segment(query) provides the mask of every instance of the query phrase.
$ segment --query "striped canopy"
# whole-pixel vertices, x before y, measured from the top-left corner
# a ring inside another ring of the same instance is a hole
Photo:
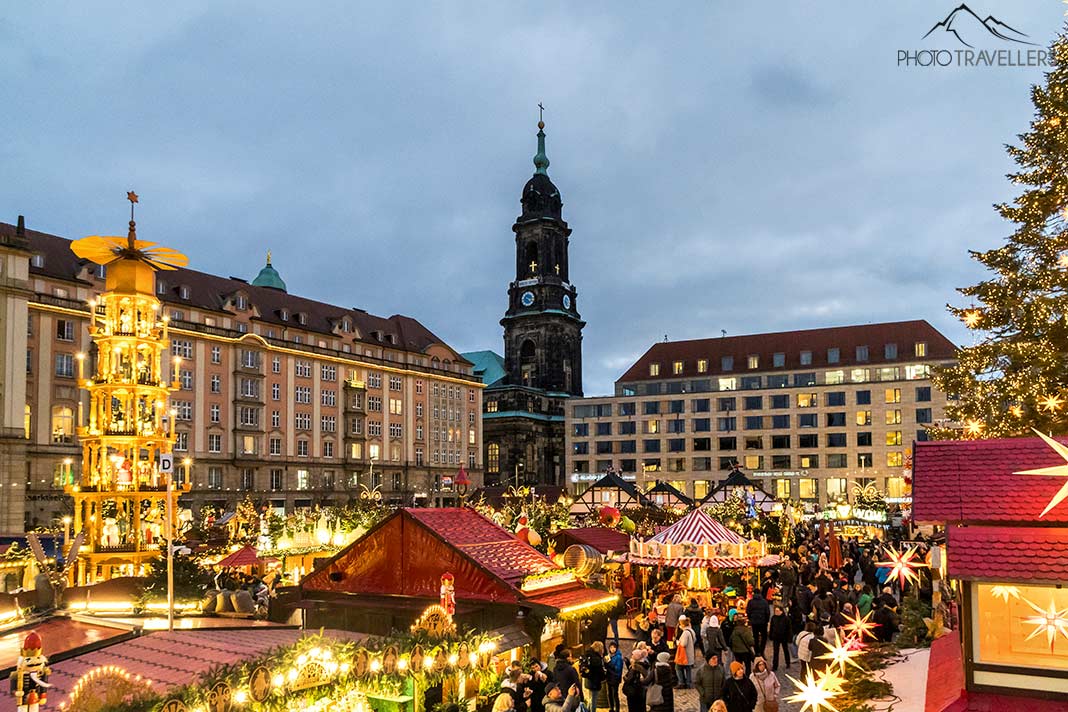
[[[743,541],[743,537],[721,524],[704,511],[700,509],[694,509],[675,523],[656,534],[649,541],[663,544],[667,543],[676,544],[688,543],[697,545],[727,543],[736,545]]]
[[[677,568],[696,568],[733,569],[746,568],[752,566],[762,567],[779,565],[781,556],[772,554],[755,559],[751,558],[723,557],[705,558],[684,558],[662,559],[632,555],[628,558],[631,563],[651,565],[658,565]]]

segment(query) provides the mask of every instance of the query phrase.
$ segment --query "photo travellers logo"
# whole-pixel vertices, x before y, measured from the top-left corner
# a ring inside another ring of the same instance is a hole
[[[897,66],[918,67],[1025,67],[1050,66],[1049,51],[1037,44],[1025,33],[992,15],[982,18],[966,4],[962,3],[951,11],[944,19],[934,23],[921,39],[931,43],[940,43],[943,47],[911,50],[899,49],[897,53]]]

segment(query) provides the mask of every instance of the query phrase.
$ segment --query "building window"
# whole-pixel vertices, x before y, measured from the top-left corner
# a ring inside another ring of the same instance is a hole
[[[917,387],[915,393],[915,400],[918,402],[927,402],[931,401],[931,389],[928,385],[927,387]]]
[[[175,411],[175,416],[176,420],[189,421],[192,419],[192,401],[175,401],[171,404]]]
[[[389,423],[389,436],[392,438],[398,438],[402,437],[402,424],[398,423]],[[450,436],[450,442],[452,439]],[[451,428],[450,433],[451,435]]]
[[[178,431],[176,434],[176,439],[174,447],[176,451],[188,451],[188,432]]]
[[[271,428],[280,428],[280,411],[276,410],[272,410],[271,417]]]
[[[827,360],[829,364],[836,364],[840,362],[840,349],[836,347],[832,347],[827,350]]]
[[[255,471],[250,468],[243,468],[241,476],[241,489],[244,491],[253,491],[255,488]]]
[[[281,438],[273,437],[269,439],[269,454],[273,456],[280,456],[282,449],[282,442]]]
[[[210,391],[213,393],[221,393],[221,376],[217,374],[213,374],[210,378]]]
[[[886,446],[902,446],[902,431],[886,431]]]
[[[847,447],[847,434],[843,432],[844,433],[829,433],[826,435],[827,447]]]
[[[367,401],[367,406],[369,411],[376,412],[382,412],[382,398],[378,396],[368,396]]]
[[[751,471],[763,469],[764,465],[764,457],[761,455],[746,455],[744,458],[744,467]]]
[[[757,369],[759,366],[759,355],[747,355],[747,365],[748,369]]]
[[[211,404],[209,408],[210,416],[210,422],[215,423],[219,423],[221,419],[220,414],[220,404]]]
[[[223,486],[222,468],[213,466],[208,468],[207,488],[214,490],[221,490]]]
[[[887,410],[885,414],[885,423],[888,425],[895,425],[901,423],[901,409],[893,409],[891,410]]]
[[[373,421],[368,421],[368,425],[367,429],[370,436],[375,437],[381,437],[382,431],[382,425],[381,421],[371,420]]]
[[[746,430],[758,430],[763,428],[763,416],[746,416],[744,423]]]
[[[886,484],[887,496],[893,498],[901,498],[906,496],[906,485],[903,477],[886,477]]]
[[[280,401],[280,383],[273,383],[271,386],[271,396],[273,401]]]
[[[61,354],[56,354],[55,361],[55,373],[57,377],[63,377],[74,378],[74,360],[71,354]]]
[[[733,356],[721,356],[721,371],[729,371],[733,370]]]
[[[810,408],[818,406],[818,398],[816,393],[799,393],[797,396],[797,408]]]
[[[222,450],[221,444],[222,442],[222,438],[221,434],[213,434],[208,434],[208,449],[209,453],[220,453]]]
[[[846,412],[830,412],[826,414],[826,423],[827,427],[845,427],[846,423]]]
[[[656,377],[660,375],[660,363],[654,363],[649,365],[649,375],[652,377]]]
[[[826,371],[823,378],[826,385],[836,385],[845,383],[845,373],[843,370]]]
[[[250,427],[255,427],[259,425],[259,409],[255,407],[246,406],[242,406],[238,408],[239,414],[239,425]]]
[[[846,392],[828,392],[826,395],[826,406],[846,406]]]
[[[873,467],[873,457],[872,453],[858,453],[857,458],[857,466],[861,468],[868,468]]]
[[[847,467],[847,454],[828,454],[826,458],[826,465],[828,468],[839,469]]]
[[[871,405],[871,390],[857,390],[856,393],[856,405]]]
[[[791,480],[787,478],[779,478],[775,480],[775,486],[776,498],[784,500],[788,500],[791,498],[792,494]]]
[[[311,362],[303,360],[296,360],[295,365],[295,373],[297,377],[311,378]]]
[[[819,467],[819,456],[816,454],[803,454],[799,456],[799,466],[803,469],[815,469]]]
[[[296,472],[296,489],[301,491],[310,489],[310,474],[308,470],[302,469],[298,469]]]
[[[730,378],[718,378],[718,389],[721,391],[730,391],[737,390],[737,379],[732,377]]]
[[[320,364],[320,376],[322,381],[333,382],[337,380],[337,366],[332,364]]]
[[[856,356],[855,360],[858,362],[867,362],[869,359],[869,353],[868,346],[864,345],[865,346],[857,346],[855,352]]]
[[[389,412],[394,415],[402,415],[403,409],[402,399],[390,398],[389,401]]]
[[[673,361],[673,375],[682,375],[684,370],[684,361]]]
[[[777,368],[781,368],[785,366],[785,353],[781,352],[773,353],[772,363],[773,367]]]
[[[305,439],[299,439],[296,441],[297,449],[297,453],[296,453],[298,457],[308,457],[309,453],[309,441]]]
[[[322,444],[322,456],[325,458],[334,458],[334,442],[329,440],[325,440]]]
[[[916,342],[914,345],[914,355],[919,358],[927,357],[927,346],[926,342]]]
[[[310,413],[295,413],[294,418],[294,425],[297,430],[310,430],[311,426]]]
[[[916,408],[916,423],[928,424],[933,422],[932,415],[932,408]]]
[[[283,470],[279,469],[270,469],[270,489],[274,491],[278,491],[283,489]]]
[[[210,354],[211,364],[221,364],[221,347],[217,346],[212,346]]]
[[[240,353],[241,365],[246,368],[250,368],[254,369],[259,367],[259,352],[252,350],[242,349]]]
[[[698,373],[706,373],[708,370],[708,359],[697,359],[697,369]]]
[[[829,499],[835,500],[847,497],[847,486],[848,482],[846,478],[840,478],[832,477],[826,479],[827,495]]]
[[[336,391],[332,390],[322,390],[320,396],[321,405],[331,407],[336,406]]]
[[[721,417],[717,419],[717,430],[720,432],[730,432],[737,429],[736,422],[736,418],[732,417]]]
[[[182,390],[193,390],[193,372],[190,370],[180,370],[180,386]]]
[[[887,388],[885,391],[885,403],[890,404],[901,403],[901,388]]]
[[[336,432],[336,416],[332,415],[323,415],[321,418],[321,431],[325,433],[332,433]]]
[[[60,319],[56,322],[57,327],[56,336],[58,340],[70,342],[74,340],[74,323],[68,320]]]
[[[812,352],[808,350],[800,351],[800,365],[812,365]]]
[[[272,359],[272,373],[279,374],[281,371],[281,358],[275,355]]]
[[[856,435],[856,442],[858,447],[872,447],[872,434],[869,430],[868,432],[858,432]]]
[[[294,390],[294,399],[297,404],[311,404],[311,386],[297,386]]]
[[[886,463],[888,467],[903,467],[903,453],[900,451],[890,451],[886,453]]]
[[[242,454],[255,454],[258,452],[257,443],[257,437],[250,435],[246,435],[241,437],[242,449]]]
[[[896,343],[889,343],[884,345],[884,355],[885,359],[890,360],[896,359],[898,354],[897,347]]]
[[[74,413],[72,408],[67,406],[54,406],[51,411],[52,423],[52,443],[57,444],[67,444],[72,443],[74,430]]]

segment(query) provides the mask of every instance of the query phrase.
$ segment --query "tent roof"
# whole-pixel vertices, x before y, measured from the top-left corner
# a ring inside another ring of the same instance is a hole
[[[256,566],[260,561],[257,552],[252,546],[247,545],[231,553],[215,564],[216,566],[225,567],[235,567]]]
[[[661,544],[669,542],[673,544],[690,543],[697,545],[708,544],[717,544],[723,542],[737,544],[745,540],[739,534],[729,529],[715,520],[707,513],[700,509],[694,509],[676,522],[653,536],[649,541],[654,541]]]

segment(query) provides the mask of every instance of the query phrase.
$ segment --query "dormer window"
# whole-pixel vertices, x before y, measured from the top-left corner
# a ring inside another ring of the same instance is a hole
[[[297,317],[299,324],[304,325],[306,325],[307,321],[307,315],[303,313],[299,313],[298,312]]]
[[[372,331],[372,336],[378,341],[382,341],[383,337],[383,333],[380,331],[374,331],[373,333]]]
[[[156,287],[157,294],[161,295],[166,294],[167,290],[166,282],[157,278]]]
[[[284,321],[288,321],[289,319],[289,313],[287,309],[281,309],[279,313],[280,319]]]
[[[106,265],[96,265],[94,271],[96,276],[100,279],[106,279]]]
[[[392,334],[388,334],[387,339],[388,343],[393,344],[395,345],[397,341],[396,335]]]
[[[31,266],[38,268],[43,268],[45,260],[44,255],[39,254],[35,254],[31,256],[30,261]]]
[[[351,332],[351,325],[348,319],[343,319],[341,323],[341,330],[346,333]]]
[[[240,310],[246,310],[248,307],[248,303],[247,298],[243,295],[236,295],[235,304],[236,308]]]
[[[183,285],[179,289],[179,295],[181,299],[188,300],[190,297],[190,290],[188,286]]]

